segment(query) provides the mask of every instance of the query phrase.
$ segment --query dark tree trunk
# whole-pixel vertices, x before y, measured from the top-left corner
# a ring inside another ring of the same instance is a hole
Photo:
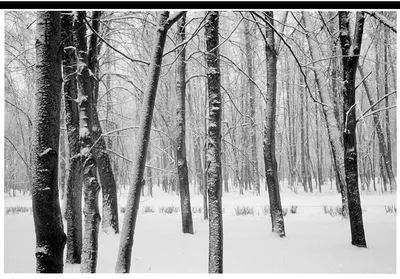
[[[94,155],[92,149],[92,139],[93,135],[92,128],[93,119],[92,110],[93,97],[92,92],[92,78],[89,71],[88,62],[88,53],[86,37],[86,27],[85,22],[86,12],[76,11],[74,17],[74,34],[76,38],[77,66],[77,82],[79,106],[79,117],[80,153],[82,166],[83,176],[84,206],[83,212],[84,214],[84,234],[82,246],[81,273],[96,273],[98,242],[98,234],[100,219],[98,204],[98,196],[100,188],[96,176],[96,164]]]
[[[67,181],[66,190],[66,210],[67,232],[67,250],[66,263],[77,264],[81,263],[82,235],[82,174],[80,156],[79,129],[79,116],[78,105],[76,101],[78,96],[76,78],[76,54],[73,33],[73,16],[72,12],[66,12],[61,16],[62,24],[62,37],[64,49],[63,54],[64,101],[66,114],[66,123],[69,148]]]
[[[272,226],[272,231],[276,233],[281,237],[285,236],[284,222],[281,203],[279,184],[275,151],[275,130],[276,108],[276,94],[277,84],[276,80],[277,70],[277,55],[275,47],[274,31],[268,24],[266,27],[266,43],[265,47],[266,53],[267,81],[268,79],[265,109],[264,143],[263,143],[266,181],[268,188]],[[272,11],[265,12],[265,18],[272,26],[274,25],[273,21],[274,15]]]
[[[36,44],[36,78],[35,109],[32,142],[31,158],[32,166],[32,202],[33,214],[36,237],[36,273],[63,273],[63,254],[66,238],[64,232],[59,201],[58,180],[58,160],[60,125],[61,85],[62,80],[61,69],[61,53],[60,49],[61,39],[61,29],[60,12],[51,11],[47,12],[38,11],[37,15]]]
[[[176,111],[177,119],[176,121],[177,125],[176,149],[178,177],[182,220],[182,229],[183,233],[193,234],[193,224],[190,197],[187,162],[186,157],[186,130],[185,128],[186,120],[185,116],[186,112],[185,104],[186,94],[186,83],[185,48],[181,47],[177,49],[178,56],[176,68],[177,66],[177,107]],[[183,15],[177,23],[177,32],[178,38],[177,43],[179,44],[185,41],[185,33],[186,15]]]
[[[145,182],[143,178],[145,167],[148,145],[150,138],[151,125],[153,116],[154,107],[161,68],[163,52],[168,30],[174,22],[178,20],[186,12],[179,12],[173,17],[169,18],[169,11],[162,11],[159,16],[157,31],[154,40],[154,46],[151,60],[148,71],[148,75],[146,84],[146,88],[144,92],[143,107],[141,114],[138,136],[137,156],[135,158],[133,172],[133,184],[129,189],[119,247],[115,272],[121,273],[129,273],[131,262],[131,256],[133,244],[133,238],[139,206],[141,190]]]
[[[306,143],[305,137],[304,110],[304,102],[305,104],[304,95],[305,94],[304,90],[300,90],[300,131],[300,140],[301,160],[301,167],[300,165],[301,171],[302,185],[304,189],[304,192],[308,192],[307,182],[307,178],[306,151]],[[299,79],[303,80],[301,77]]]
[[[207,16],[205,27],[206,48],[207,52],[206,57],[208,98],[209,102],[208,125],[207,162],[207,182],[209,206],[209,273],[223,273],[223,231],[222,208],[222,202],[221,198],[222,192],[221,161],[221,117],[222,113],[221,108],[220,74],[219,43],[218,33],[219,21],[219,12],[215,11],[210,11]]]
[[[339,11],[339,21],[340,31],[339,36],[342,48],[343,64],[343,79],[344,83],[343,90],[343,108],[344,130],[343,134],[344,144],[344,151],[346,182],[348,190],[347,192],[352,241],[353,246],[366,247],[366,243],[363,225],[362,212],[361,204],[358,185],[358,173],[357,156],[356,133],[355,94],[355,81],[359,55],[361,50],[362,37],[364,22],[364,12],[357,12],[354,39],[350,40],[349,16],[349,12],[343,11]]]
[[[107,152],[106,142],[102,136],[102,130],[97,110],[97,105],[99,86],[99,71],[98,54],[100,50],[98,44],[97,36],[93,33],[90,38],[89,59],[89,68],[96,78],[93,81],[92,87],[93,95],[93,141],[95,144],[93,147],[94,154],[98,171],[98,176],[102,191],[102,231],[111,231],[116,234],[119,233],[118,206],[117,199],[117,188],[111,164],[110,158]],[[101,12],[99,11],[94,11],[92,15],[92,28],[99,34]]]

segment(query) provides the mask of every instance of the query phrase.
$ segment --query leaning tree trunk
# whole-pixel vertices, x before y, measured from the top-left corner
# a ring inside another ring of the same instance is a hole
[[[360,197],[358,185],[358,173],[356,136],[355,91],[355,81],[359,55],[361,50],[362,37],[364,24],[364,12],[357,12],[356,19],[355,31],[353,40],[350,39],[350,35],[349,20],[350,22],[349,12],[341,11],[339,14],[339,22],[340,30],[339,37],[341,42],[343,65],[343,108],[344,130],[343,134],[344,144],[344,153],[345,171],[347,188],[349,214],[352,240],[352,244],[359,247],[367,247],[365,238]]]
[[[219,42],[218,38],[219,12],[215,11],[210,11],[207,16],[205,27],[206,49],[207,50],[206,57],[207,84],[209,105],[208,116],[207,168],[207,183],[209,207],[209,273],[223,273],[223,232],[222,209],[222,203],[221,199],[222,193],[221,160],[221,117],[222,113],[221,108],[220,71],[219,48],[218,49]]]
[[[61,53],[60,49],[61,39],[61,29],[60,12],[51,11],[47,12],[38,11],[37,16],[36,43],[36,79],[35,108],[31,154],[32,170],[32,202],[33,214],[36,237],[36,273],[63,273],[63,254],[66,238],[64,232],[59,201],[58,180],[58,157],[60,128],[61,72]]]
[[[178,12],[175,16],[169,17],[169,12],[165,11],[160,13],[156,35],[154,41],[154,46],[150,63],[144,96],[138,135],[138,145],[136,151],[136,156],[134,161],[133,178],[133,185],[129,188],[128,197],[120,240],[119,249],[115,271],[121,273],[129,273],[131,262],[131,256],[133,244],[133,238],[139,206],[141,189],[145,183],[143,177],[145,166],[147,150],[150,137],[151,126],[155,101],[157,90],[158,82],[160,75],[164,46],[168,30],[185,12]]]
[[[180,196],[182,221],[182,229],[183,233],[193,234],[193,224],[190,197],[187,162],[186,157],[186,133],[185,125],[186,121],[185,117],[186,107],[185,109],[186,89],[186,81],[185,76],[186,72],[185,59],[185,47],[181,47],[177,49],[178,54],[177,63],[177,82],[176,86],[177,92],[177,107],[176,111],[177,119],[176,121],[177,125],[177,130],[176,147],[178,179]],[[177,23],[177,28],[178,38],[177,43],[179,44],[185,42],[185,33],[186,15],[183,15]]]
[[[65,121],[66,121],[67,133],[69,148],[67,181],[66,190],[66,207],[67,235],[67,248],[66,263],[77,264],[81,263],[82,237],[82,173],[80,157],[79,128],[79,114],[77,101],[76,65],[76,55],[73,34],[73,16],[72,12],[64,12],[61,18],[62,26],[62,38],[64,47],[63,56],[64,101],[66,114]]]
[[[95,78],[92,85],[93,97],[93,142],[97,143],[93,147],[95,157],[98,170],[99,181],[102,189],[102,230],[108,232],[110,231],[116,234],[119,233],[118,206],[117,199],[117,187],[109,156],[107,152],[106,142],[102,136],[102,130],[98,114],[97,106],[99,86],[99,71],[98,54],[100,51],[96,34],[92,34],[90,40],[90,45],[88,61],[89,61],[88,65]],[[94,11],[92,17],[92,27],[95,32],[99,34],[101,11]]]
[[[272,231],[276,233],[281,237],[285,236],[284,222],[281,203],[276,157],[275,150],[275,130],[276,108],[276,94],[277,84],[276,80],[277,70],[277,55],[275,47],[274,32],[271,26],[273,26],[273,12],[271,11],[265,13],[265,18],[271,25],[266,25],[266,43],[265,47],[266,53],[267,79],[268,80],[265,107],[265,115],[264,138],[263,146],[264,150],[264,156],[266,179],[268,189],[272,227]]]
[[[335,113],[335,107],[331,97],[328,91],[329,86],[328,85],[322,71],[319,69],[314,69],[314,73],[316,80],[317,87],[321,100],[324,105],[322,106],[329,137],[336,176],[339,180],[339,184],[342,198],[342,215],[347,218],[348,212],[347,189],[345,182],[345,174],[343,152],[343,146],[340,137],[341,134]],[[313,61],[320,61],[321,57],[319,53],[315,34],[311,31],[307,32],[307,40],[309,45],[311,57]],[[312,25],[309,12],[302,12],[306,29],[312,30]],[[313,62],[313,66],[316,67],[316,63]]]
[[[84,214],[84,235],[82,247],[81,273],[95,273],[97,262],[98,236],[100,217],[98,203],[98,196],[100,188],[96,176],[96,163],[92,147],[92,136],[93,138],[92,125],[93,118],[92,111],[92,106],[93,100],[91,75],[88,65],[88,60],[86,34],[86,27],[85,22],[86,12],[77,11],[74,17],[74,31],[76,38],[77,66],[77,81],[79,108],[79,117],[80,153],[82,166],[83,176],[84,206],[83,212]]]

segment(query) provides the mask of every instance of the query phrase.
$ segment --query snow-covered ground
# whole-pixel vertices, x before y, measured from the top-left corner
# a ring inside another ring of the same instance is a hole
[[[385,212],[384,205],[396,205],[396,194],[362,194],[361,199],[364,210],[363,216],[368,249],[354,247],[350,243],[350,230],[349,221],[337,216],[333,217],[324,213],[323,205],[335,206],[340,205],[340,195],[334,192],[316,193],[312,194],[300,192],[296,195],[283,186],[281,195],[283,207],[298,206],[296,215],[289,211],[285,218],[286,238],[280,238],[271,233],[270,215],[264,215],[262,208],[269,203],[266,191],[262,191],[261,196],[256,197],[250,192],[246,192],[244,196],[239,196],[237,192],[224,193],[223,200],[224,216],[224,273],[242,272],[247,273],[396,273],[396,214]],[[175,195],[167,195],[154,186],[153,197],[141,197],[141,210],[146,205],[154,209],[154,213],[145,213],[141,211],[137,220],[132,257],[131,272],[152,273],[206,273],[208,269],[208,223],[200,213],[193,214],[195,235],[188,235],[181,233],[180,213],[165,214],[158,211],[159,207],[171,205],[179,206],[179,197]],[[31,273],[35,272],[35,238],[32,214],[28,213],[4,215],[4,272],[18,272]],[[114,272],[119,240],[119,235],[110,235],[101,231],[99,238],[99,253],[97,269],[99,273]],[[4,207],[20,205],[31,206],[30,197],[4,198]],[[236,216],[234,208],[239,205],[245,205],[254,207],[254,215]],[[191,194],[192,206],[202,206],[202,196]],[[66,264],[63,272],[79,272],[79,265]],[[119,201],[122,207],[126,201],[126,193],[121,193]],[[120,212],[120,226],[122,227],[123,213]]]

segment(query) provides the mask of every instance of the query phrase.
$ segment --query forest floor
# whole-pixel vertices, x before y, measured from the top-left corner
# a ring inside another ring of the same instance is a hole
[[[263,189],[260,196],[253,196],[252,192],[246,192],[241,197],[237,192],[223,193],[224,273],[396,273],[396,213],[386,213],[385,206],[397,205],[397,196],[393,194],[371,193],[362,193],[361,199],[363,210],[364,225],[368,249],[351,246],[349,221],[337,215],[325,213],[324,206],[340,206],[340,195],[333,191],[322,193],[294,193],[282,186],[281,198],[283,207],[289,209],[285,219],[286,238],[280,238],[271,232],[270,216],[265,214],[264,208],[268,203],[268,194]],[[140,213],[137,219],[132,258],[131,272],[146,273],[208,273],[208,223],[199,212],[193,213],[195,235],[188,235],[181,232],[181,213],[166,214],[167,208],[179,208],[179,196],[165,194],[158,187],[154,187],[153,197],[141,196]],[[35,237],[32,212],[4,215],[4,273],[35,273]],[[97,270],[100,273],[114,272],[120,236],[101,232],[99,238],[99,252]],[[16,206],[31,206],[31,198],[22,196],[11,198],[4,198],[4,208]],[[191,193],[192,208],[202,208],[202,197]],[[79,273],[79,265],[65,264],[64,272]],[[236,211],[243,206],[248,206],[248,211],[253,214],[237,216]],[[126,200],[126,192],[121,192],[119,201],[122,208]],[[296,213],[292,213],[289,208],[294,205],[298,206]],[[120,210],[120,227],[122,227],[123,214]]]

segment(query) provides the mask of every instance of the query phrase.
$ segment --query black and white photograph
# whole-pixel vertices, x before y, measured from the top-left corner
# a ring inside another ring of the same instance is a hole
[[[73,273],[238,274],[396,274],[398,270],[397,245],[397,10],[359,5],[344,5],[322,9],[285,6],[283,1],[278,8],[269,8],[268,1],[246,8],[245,1],[233,8],[204,1],[191,8],[178,4],[139,8],[100,5],[53,5],[27,8],[5,8],[0,11],[3,102],[3,185],[2,198],[3,254],[2,273]]]

